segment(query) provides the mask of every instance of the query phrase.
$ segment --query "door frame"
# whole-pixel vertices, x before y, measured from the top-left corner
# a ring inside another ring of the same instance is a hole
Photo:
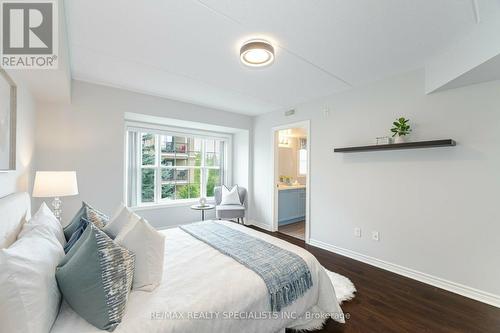
[[[309,245],[310,233],[310,197],[311,189],[310,185],[311,147],[311,141],[310,120],[306,120],[302,121],[296,122],[273,127],[271,131],[272,144],[271,167],[273,177],[271,181],[272,199],[272,231],[275,232],[278,230],[278,190],[276,184],[279,174],[277,161],[279,157],[278,140],[278,134],[280,130],[292,128],[306,128],[307,138],[306,147],[308,155],[307,163],[306,186],[306,203],[305,226],[305,242]]]

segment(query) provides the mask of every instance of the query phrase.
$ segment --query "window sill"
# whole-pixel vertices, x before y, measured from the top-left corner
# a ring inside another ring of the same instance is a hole
[[[144,204],[139,206],[131,207],[129,208],[133,211],[140,211],[149,210],[162,209],[176,207],[188,207],[194,204],[195,204],[199,203],[199,199],[194,199],[192,200],[184,200],[180,202],[167,202],[155,204]],[[213,198],[207,198],[207,203],[214,204],[215,204],[215,202]]]

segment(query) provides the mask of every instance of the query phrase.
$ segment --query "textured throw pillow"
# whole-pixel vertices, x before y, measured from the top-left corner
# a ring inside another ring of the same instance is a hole
[[[93,223],[93,224],[102,229],[109,221],[109,217],[104,214],[96,209],[85,202],[82,202],[82,206],[70,222],[64,229],[64,235],[67,241],[80,226],[80,221],[82,217]]]
[[[114,240],[120,232],[130,221],[133,217],[134,219],[138,216],[128,208],[121,204],[116,212],[103,229],[106,234]]]
[[[103,213],[88,204],[84,202],[83,204],[85,205],[86,209],[86,217],[88,221],[92,223],[96,226],[101,229],[104,228],[109,221],[109,217]]]
[[[224,184],[222,187],[222,192],[221,205],[241,205],[241,203],[238,191],[238,187],[236,184],[230,191]]]
[[[64,250],[56,237],[48,238],[46,229],[37,227],[28,231],[8,248],[0,250],[0,332],[48,333],[58,314],[61,298],[55,276],[56,265],[64,258]]]
[[[162,281],[164,259],[165,241],[165,237],[156,230],[144,219],[133,221],[122,230],[119,235],[115,238],[115,242],[126,248],[135,254],[135,268],[133,282],[133,290],[151,291],[157,287]]]
[[[132,283],[133,278],[135,257],[133,253],[115,243],[103,232],[92,223],[89,223],[81,237],[64,258],[56,271],[56,278],[63,297],[73,310],[90,323],[100,329],[113,331],[122,320]]]
[[[63,229],[59,221],[48,207],[44,201],[41,205],[37,212],[23,225],[22,229],[17,238],[19,239],[28,232],[34,228],[43,228],[49,231],[60,243],[63,247],[66,243],[66,240],[63,231]]]
[[[78,227],[68,241],[64,247],[64,252],[68,254],[69,251],[77,242],[86,229],[89,223],[86,219],[82,217],[80,220],[79,226]]]

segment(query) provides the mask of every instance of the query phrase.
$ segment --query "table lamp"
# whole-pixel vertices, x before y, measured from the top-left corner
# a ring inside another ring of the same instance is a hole
[[[54,197],[52,204],[54,210],[54,214],[60,222],[61,221],[62,207],[62,202],[59,197],[77,195],[78,191],[77,180],[75,171],[37,171],[36,173],[33,192],[33,197]]]

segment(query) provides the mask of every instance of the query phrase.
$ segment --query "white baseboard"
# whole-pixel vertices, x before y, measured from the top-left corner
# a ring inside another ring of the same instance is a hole
[[[352,259],[386,270],[448,291],[500,308],[500,296],[447,280],[424,273],[408,268],[359,253],[332,245],[318,240],[310,239],[309,244]]]
[[[268,231],[272,232],[273,231],[270,225],[264,224],[254,220],[249,219],[245,221],[246,226],[247,225],[253,225],[265,230]]]

